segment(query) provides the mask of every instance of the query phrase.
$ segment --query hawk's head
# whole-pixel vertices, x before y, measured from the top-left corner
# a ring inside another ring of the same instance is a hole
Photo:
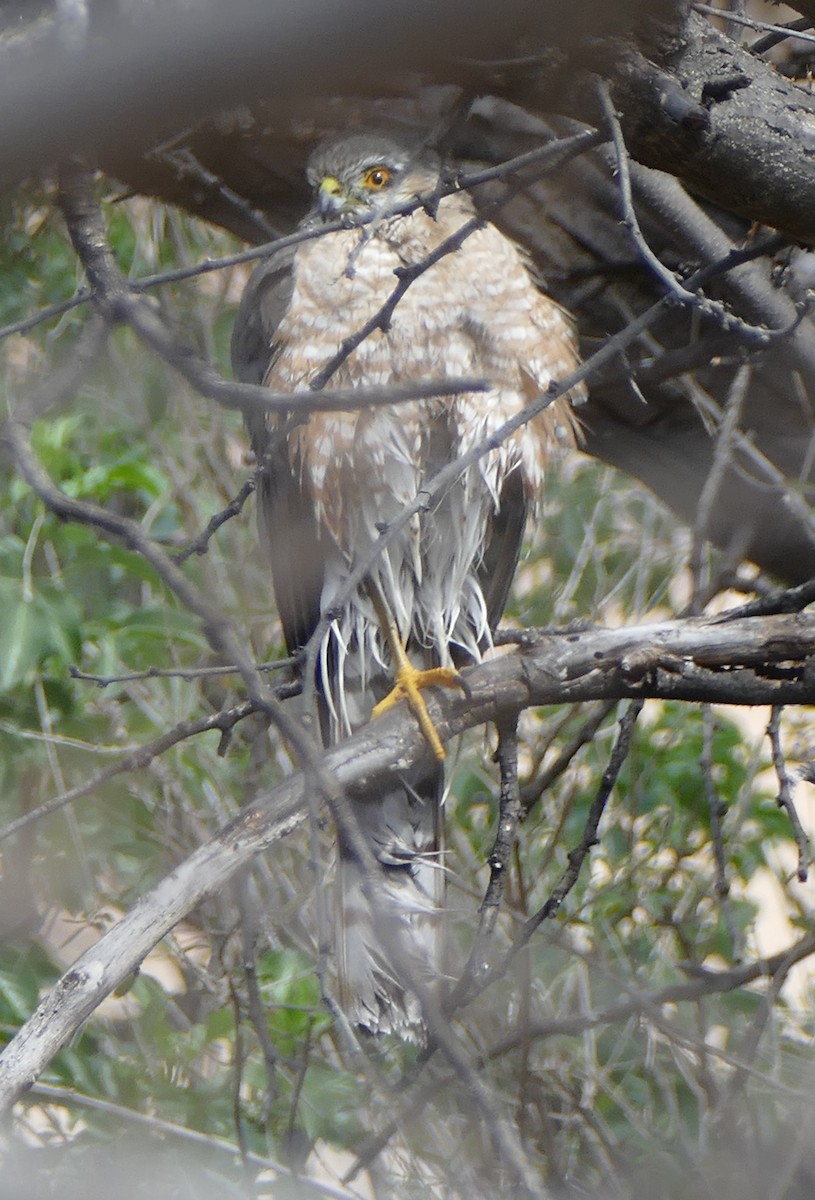
[[[439,163],[435,156],[424,147],[410,147],[384,135],[362,134],[351,135],[322,144],[313,153],[307,165],[307,178],[315,193],[315,211],[325,222],[341,218],[350,224],[363,223],[373,212],[433,189],[438,179]]]

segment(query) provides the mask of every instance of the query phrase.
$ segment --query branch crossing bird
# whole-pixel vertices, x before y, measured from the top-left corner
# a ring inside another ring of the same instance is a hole
[[[576,426],[568,398],[557,401],[466,470],[430,510],[416,514],[380,551],[366,581],[333,613],[333,603],[357,561],[367,558],[432,473],[474,447],[578,364],[576,340],[569,315],[535,286],[520,249],[491,223],[471,223],[475,212],[469,193],[457,191],[404,214],[393,209],[418,196],[438,195],[441,166],[435,153],[382,135],[361,132],[324,144],[313,153],[306,170],[315,201],[302,226],[313,231],[340,219],[344,227],[275,254],[255,271],[243,296],[232,339],[235,377],[285,393],[309,393],[311,381],[381,312],[405,269],[418,268],[383,328],[375,328],[338,364],[328,387],[372,389],[446,379],[487,378],[489,390],[314,415],[284,438],[274,436],[281,417],[247,417],[260,468],[258,494],[259,532],[271,565],[276,600],[290,653],[304,647],[325,611],[333,616],[317,653],[324,741],[332,745],[360,727],[394,684],[394,639],[419,670],[435,670],[479,660],[503,611],[530,511],[541,494],[547,456],[555,440],[573,442]],[[399,777],[384,793],[354,805],[360,827],[383,871],[388,913],[372,915],[354,852],[339,841],[335,946],[340,1004],[352,1022],[372,1032],[392,1032],[420,1042],[424,1034],[419,1000],[407,980],[435,983],[445,972],[442,921],[445,885],[442,809],[444,773],[438,752]],[[451,249],[420,269],[449,238]]]

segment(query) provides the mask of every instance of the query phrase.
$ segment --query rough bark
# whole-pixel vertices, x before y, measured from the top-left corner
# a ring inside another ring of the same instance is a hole
[[[640,162],[675,175],[691,190],[730,212],[780,229],[805,242],[815,242],[815,212],[811,203],[815,182],[815,97],[714,29],[709,22],[694,14],[690,18],[678,43],[672,40],[656,65],[639,54],[625,54],[611,75],[614,99],[620,111],[629,150]]]

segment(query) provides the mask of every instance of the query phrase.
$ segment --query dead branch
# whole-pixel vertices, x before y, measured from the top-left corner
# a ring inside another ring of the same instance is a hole
[[[774,706],[767,729],[767,733],[770,740],[774,768],[778,782],[777,805],[787,813],[794,836],[798,852],[797,878],[801,882],[806,882],[811,855],[810,843],[797,811],[794,800],[794,781],[788,772],[780,736],[780,723],[783,710],[781,706]]]
[[[618,734],[609,760],[589,811],[580,843],[568,854],[568,866],[545,903],[524,924],[510,950],[511,957],[527,943],[542,922],[556,915],[565,899],[576,883],[583,864],[592,847],[596,845],[599,824],[623,764],[630,753],[635,723],[642,708],[642,701],[637,700],[629,704],[619,722]]]
[[[33,823],[94,792],[105,783],[120,774],[143,769],[172,746],[210,730],[218,730],[224,739],[228,737],[235,725],[256,711],[252,702],[245,702],[229,709],[197,719],[182,722],[158,737],[124,754],[83,783],[41,804],[0,828],[0,842],[18,833]]]
[[[536,1040],[565,1035],[574,1035],[596,1026],[622,1021],[633,1015],[661,1009],[666,1005],[698,1001],[706,996],[728,992],[763,978],[771,980],[780,972],[786,974],[793,965],[815,954],[815,934],[807,933],[798,942],[770,957],[760,959],[726,970],[694,970],[694,978],[685,982],[672,984],[655,991],[632,990],[628,996],[604,1010],[565,1018],[534,1022],[520,1034],[511,1034],[493,1045],[489,1053],[490,1060],[499,1057],[518,1047],[523,1039]]]
[[[815,164],[806,150],[815,113],[815,98],[780,75],[773,68],[719,32],[704,18],[693,13],[678,39],[666,40],[663,53],[655,63],[638,54],[625,56],[611,76],[612,98],[619,112],[627,145],[638,161],[677,176],[690,189],[743,216],[782,230],[809,243],[815,239],[815,225],[805,200],[815,185]]]

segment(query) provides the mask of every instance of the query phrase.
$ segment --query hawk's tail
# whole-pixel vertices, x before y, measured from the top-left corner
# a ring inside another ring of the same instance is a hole
[[[419,1000],[412,986],[439,988],[443,979],[443,909],[445,884],[442,809],[444,779],[443,766],[434,763],[404,774],[386,793],[370,801],[354,804],[360,827],[383,870],[375,911],[364,893],[362,872],[350,847],[340,843],[336,900],[336,943],[340,1005],[350,1021],[374,1033],[391,1033],[421,1043],[426,1037]]]

